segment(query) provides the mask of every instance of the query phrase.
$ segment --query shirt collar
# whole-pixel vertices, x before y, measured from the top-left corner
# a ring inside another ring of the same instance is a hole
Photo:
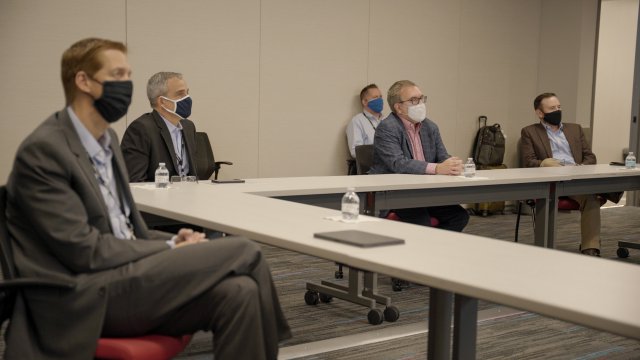
[[[404,119],[398,115],[396,113],[396,115],[402,122],[405,128],[409,131],[419,131],[422,125],[422,122],[414,123],[410,121]]]
[[[373,114],[364,109],[363,108],[363,113],[365,116],[366,117],[372,120],[379,121],[383,118],[383,115],[381,113],[379,118],[377,117]]]
[[[540,122],[547,131],[552,131],[553,133],[554,129],[553,128],[542,120]],[[558,130],[563,130],[564,124],[561,122],[559,126]]]
[[[159,114],[160,116],[164,121],[170,132],[174,132],[180,130],[182,130],[182,128],[181,121],[180,123],[179,121],[177,126],[172,123],[165,118],[160,114]]]
[[[69,115],[72,123],[80,139],[83,146],[91,158],[93,158],[102,151],[108,154],[110,151],[109,145],[110,147],[111,140],[109,132],[105,131],[104,135],[97,140],[93,136],[81,121],[69,105],[67,109]]]

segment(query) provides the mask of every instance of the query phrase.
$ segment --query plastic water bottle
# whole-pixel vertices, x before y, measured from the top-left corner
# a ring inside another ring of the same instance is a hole
[[[164,163],[161,162],[155,172],[155,187],[158,188],[167,188],[169,183],[169,173]]]
[[[473,158],[468,158],[466,163],[464,165],[464,170],[463,172],[464,176],[469,178],[474,177],[476,172],[476,167]]]
[[[343,220],[352,222],[357,220],[359,214],[360,206],[360,201],[358,196],[355,192],[355,188],[348,188],[346,193],[342,198],[341,206],[342,216]]]
[[[633,152],[629,152],[626,158],[625,159],[625,167],[628,169],[635,169],[636,167],[636,158]]]

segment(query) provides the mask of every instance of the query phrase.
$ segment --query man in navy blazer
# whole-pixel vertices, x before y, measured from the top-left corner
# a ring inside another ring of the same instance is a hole
[[[397,173],[401,174],[446,175],[458,175],[462,173],[463,165],[461,159],[449,155],[444,145],[437,126],[434,122],[426,118],[426,98],[416,84],[407,80],[395,82],[388,91],[387,100],[392,113],[377,127],[374,139],[373,165],[368,173],[373,174],[384,174]],[[431,215],[438,219],[440,228],[456,231],[462,231],[468,222],[469,217],[466,211],[459,205],[450,205],[419,208],[392,210],[405,222],[427,226],[431,225]]]

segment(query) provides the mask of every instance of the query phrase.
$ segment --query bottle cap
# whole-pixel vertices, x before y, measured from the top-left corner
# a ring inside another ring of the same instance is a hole
[[[164,162],[160,162],[159,164],[160,166],[164,166],[166,164]]]

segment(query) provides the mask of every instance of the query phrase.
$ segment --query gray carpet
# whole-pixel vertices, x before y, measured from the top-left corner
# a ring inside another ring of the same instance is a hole
[[[425,321],[428,313],[428,287],[414,286],[402,292],[392,292],[388,277],[380,275],[379,285],[381,294],[392,296],[393,302],[401,311],[400,319],[395,323],[386,322],[377,326],[369,325],[366,319],[367,308],[336,300],[331,303],[309,306],[304,303],[305,283],[309,280],[331,280],[336,267],[332,262],[264,245],[265,253],[270,263],[283,307],[293,331],[293,338],[281,344],[281,347],[333,338],[345,335],[372,331],[378,329]],[[593,330],[533,314],[528,313],[517,316],[481,323],[478,330],[478,359],[518,358],[522,359],[557,358],[606,359],[640,359],[640,342]],[[640,264],[640,251],[632,250],[629,258],[622,260],[616,258],[617,240],[640,241],[640,234],[636,226],[640,221],[640,208],[620,207],[602,210],[602,257],[614,261],[623,261]],[[308,357],[304,359],[403,359],[424,358],[426,353],[426,337],[421,335],[362,347],[357,347]],[[513,242],[516,214],[484,216],[473,216],[465,232]],[[556,250],[577,252],[580,237],[579,222],[579,212],[559,213]],[[198,333],[181,358],[202,358],[194,355],[212,351],[210,334]],[[520,243],[533,244],[533,232],[531,216],[523,216],[520,231]],[[480,310],[501,306],[480,301]]]

